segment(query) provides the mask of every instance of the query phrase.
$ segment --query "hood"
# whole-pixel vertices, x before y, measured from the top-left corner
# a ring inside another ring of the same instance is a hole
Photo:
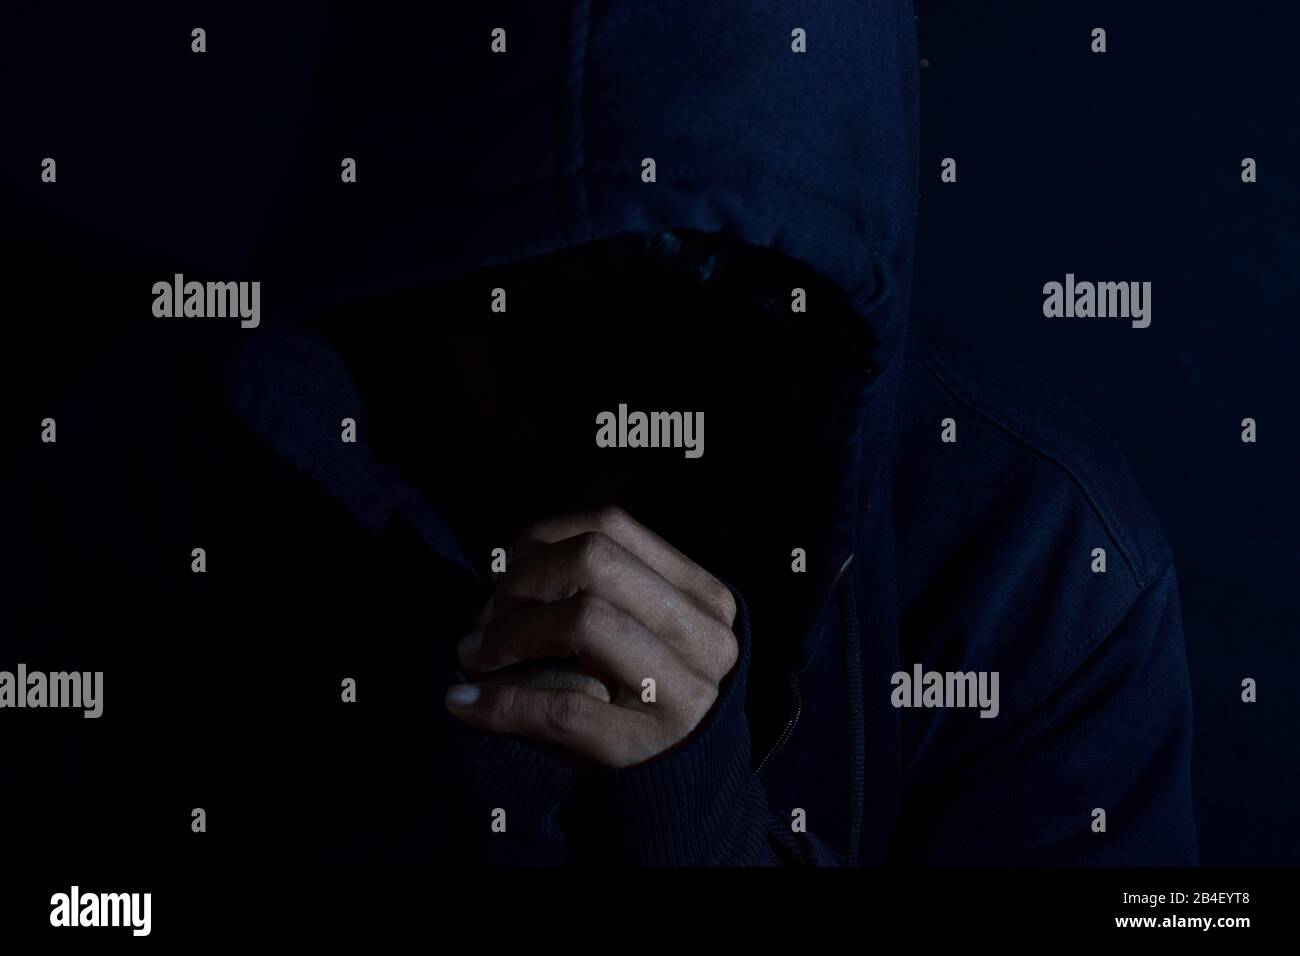
[[[628,233],[686,230],[718,233],[795,259],[834,284],[867,329],[864,368],[839,419],[838,505],[829,568],[838,572],[854,552],[864,516],[885,486],[894,404],[909,304],[916,191],[916,54],[911,5],[889,2],[758,2],[706,4],[661,0],[653,3],[526,3],[482,13],[430,9],[401,21],[339,12],[325,28],[294,178],[286,181],[257,257],[265,272],[280,276],[279,312],[302,312]],[[356,183],[339,181],[344,157],[356,162]],[[642,174],[653,159],[654,181]]]
[[[301,153],[315,166],[289,198],[267,242],[276,271],[291,260],[308,294],[368,293],[477,269],[629,232],[716,231],[791,256],[835,282],[872,326],[886,362],[902,331],[911,261],[916,185],[916,59],[911,10],[893,1],[817,3],[800,10],[786,2],[698,3],[661,0],[653,3],[514,3],[488,16],[429,12],[427,23],[336,20],[326,32]],[[355,189],[339,182],[343,156],[357,160]],[[643,161],[655,160],[655,182],[643,182]],[[795,30],[802,31],[808,52],[792,51]],[[505,52],[491,53],[492,32],[499,29]]]

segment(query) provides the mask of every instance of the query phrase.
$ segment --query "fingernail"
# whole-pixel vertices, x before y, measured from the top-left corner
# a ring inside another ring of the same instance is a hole
[[[446,695],[446,704],[450,707],[459,708],[471,706],[480,698],[480,688],[473,684],[456,684],[449,688]]]
[[[476,628],[459,641],[457,651],[461,662],[468,662],[479,650],[482,644],[483,632],[482,628]]]

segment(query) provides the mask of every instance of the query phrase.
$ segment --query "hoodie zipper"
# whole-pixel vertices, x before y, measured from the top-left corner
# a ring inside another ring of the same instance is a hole
[[[802,713],[802,700],[797,671],[791,671],[788,676],[792,694],[792,711],[776,741],[772,745],[756,769],[755,774],[760,777],[766,766],[791,737]]]
[[[755,770],[755,775],[760,776],[771,761],[790,739],[802,714],[802,698],[799,680],[799,670],[794,670],[789,673],[788,678],[792,696],[792,711],[777,739],[771,746]],[[850,553],[832,582],[831,589],[832,594],[854,558],[854,553]]]

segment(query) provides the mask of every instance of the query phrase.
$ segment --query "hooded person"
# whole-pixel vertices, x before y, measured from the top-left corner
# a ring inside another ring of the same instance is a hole
[[[794,13],[782,4],[573,3],[420,14],[401,24],[340,11],[324,22],[301,132],[249,259],[263,279],[263,321],[222,372],[233,417],[198,418],[225,441],[236,498],[206,507],[207,521],[240,556],[238,607],[304,636],[290,645],[248,636],[269,670],[318,677],[359,671],[357,701],[377,684],[364,724],[298,722],[288,747],[247,736],[236,762],[306,817],[310,834],[351,826],[344,854],[524,863],[607,862],[666,865],[949,863],[1180,864],[1196,860],[1189,777],[1191,712],[1172,556],[1114,445],[1085,418],[964,334],[944,327],[908,332],[917,187],[917,61],[912,13],[904,3],[836,3]],[[610,499],[725,582],[734,599],[736,656],[708,712],[679,744],[629,767],[590,766],[521,737],[471,729],[441,708],[442,687],[462,677],[454,648],[493,589],[490,555],[528,518]],[[707,443],[697,460],[671,449],[599,448],[592,411],[705,409]],[[298,801],[338,752],[347,754],[330,798]],[[262,715],[274,727],[295,710],[287,704]]]

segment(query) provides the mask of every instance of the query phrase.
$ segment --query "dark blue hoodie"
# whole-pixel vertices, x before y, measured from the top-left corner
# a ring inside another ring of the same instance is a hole
[[[432,123],[446,135],[439,148],[403,152],[389,130],[386,176],[360,199],[291,214],[304,264],[302,308],[317,294],[368,294],[633,232],[714,231],[797,260],[836,284],[871,335],[857,384],[837,411],[838,488],[817,620],[794,650],[787,695],[746,702],[753,628],[740,597],[741,658],[714,712],[685,748],[632,770],[571,774],[526,744],[447,730],[464,763],[450,763],[482,809],[510,807],[521,822],[511,840],[485,844],[490,859],[546,862],[593,857],[649,864],[1038,863],[1183,864],[1197,859],[1189,782],[1191,712],[1174,568],[1164,539],[1111,440],[1040,385],[953,329],[907,335],[917,186],[917,61],[911,12],[899,3],[575,4],[531,5],[482,17],[483,53],[395,68],[394,86],[427,88],[429,100],[399,91],[409,124]],[[254,428],[376,532],[402,514],[436,553],[468,567],[434,505],[377,463],[361,469],[340,450],[333,424],[359,402],[343,368],[321,345],[269,336],[243,356],[232,378],[235,406]],[[895,673],[997,672],[1001,697],[994,717],[970,708],[901,707]],[[346,116],[348,136],[366,142],[395,117],[334,90],[323,99]],[[757,708],[787,720],[774,745],[755,753],[748,728]],[[285,404],[283,380],[295,368],[317,399],[311,407]],[[506,29],[507,53],[489,53],[490,28]],[[643,158],[656,160],[656,182],[642,182]],[[794,29],[805,30],[807,53],[794,52]],[[448,106],[452,84],[466,95]]]
[[[1114,443],[1041,385],[947,324],[908,332],[917,185],[917,60],[911,11],[901,2],[527,3],[395,13],[284,5],[240,24],[212,20],[207,58],[157,53],[192,25],[164,17],[120,65],[129,81],[109,117],[90,90],[64,90],[73,118],[43,107],[24,117],[45,142],[66,128],[59,188],[23,187],[24,221],[48,225],[51,263],[71,253],[61,219],[95,213],[90,232],[114,237],[118,285],[92,286],[97,302],[137,303],[141,334],[89,399],[60,412],[60,446],[32,469],[31,515],[58,518],[30,528],[32,635],[57,634],[77,666],[103,658],[115,726],[171,756],[112,804],[96,838],[200,852],[166,821],[202,801],[225,833],[202,853],[556,863],[725,864],[1023,863],[1178,864],[1196,861],[1189,774],[1192,717],[1173,560]],[[472,733],[443,713],[440,700],[466,616],[488,592],[444,519],[452,510],[362,447],[339,443],[340,418],[365,415],[347,363],[324,340],[278,327],[280,320],[620,235],[709,232],[787,257],[836,286],[871,342],[833,420],[835,476],[812,625],[780,651],[787,682],[751,690],[751,660],[774,647],[771,623],[751,618],[739,592],[741,657],[713,712],[684,747],[635,769],[571,772],[523,741]],[[151,323],[144,312],[162,260],[201,279],[263,279],[263,328]],[[899,707],[895,674],[997,672],[997,716],[973,708]],[[141,167],[104,146],[128,126],[155,139],[156,157]],[[78,773],[96,781],[116,770],[105,749],[76,743]],[[55,832],[64,809],[43,792],[28,807],[33,833]],[[99,617],[131,621],[134,640],[113,644],[92,640]],[[218,341],[247,343],[229,367],[206,377]],[[339,711],[338,679],[359,674],[359,704]],[[194,543],[209,544],[211,573],[187,573]],[[340,186],[339,159],[357,158],[358,183]],[[491,834],[489,814],[507,808],[509,833]],[[231,674],[255,675],[253,688],[230,691]],[[979,323],[978,289],[969,312],[950,325]],[[506,53],[492,53],[492,29],[505,29]],[[208,406],[224,377],[230,404]],[[656,182],[641,180],[644,158],[656,160]],[[72,574],[83,600],[60,600]],[[756,747],[751,728],[779,728]]]

